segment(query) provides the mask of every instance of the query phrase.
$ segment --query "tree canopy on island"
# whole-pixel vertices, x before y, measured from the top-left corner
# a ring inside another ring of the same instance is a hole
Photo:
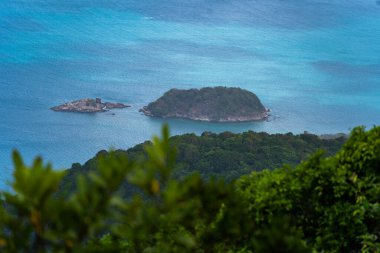
[[[32,166],[26,166],[18,153],[14,153],[15,172],[12,192],[3,192],[0,210],[0,251],[5,252],[197,252],[249,252],[253,253],[276,252],[362,252],[367,253],[380,251],[380,126],[366,132],[362,127],[354,129],[349,139],[335,156],[324,157],[321,150],[296,167],[286,166],[271,171],[266,170],[241,177],[234,183],[228,183],[222,180],[205,180],[197,173],[173,179],[172,172],[175,167],[176,150],[170,142],[168,131],[165,127],[162,138],[155,137],[151,145],[146,145],[146,156],[132,159],[114,152],[99,156],[99,166],[86,177],[80,175],[77,179],[78,188],[68,196],[60,197],[55,194],[65,172],[52,170],[51,165],[44,165],[41,159],[37,158]],[[130,199],[122,199],[116,192],[125,180],[142,192]]]
[[[192,89],[186,90],[172,89],[167,92],[161,97],[155,101],[144,107],[141,111],[149,116],[168,118],[183,118],[202,121],[231,122],[261,120],[267,118],[268,114],[267,110],[256,95],[249,91],[238,88],[229,88],[221,87],[207,87],[200,89]]]

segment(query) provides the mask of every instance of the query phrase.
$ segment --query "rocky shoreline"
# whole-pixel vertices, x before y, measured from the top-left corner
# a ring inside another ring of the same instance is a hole
[[[266,109],[265,111],[260,114],[258,114],[250,116],[242,117],[243,116],[235,117],[221,118],[217,120],[209,118],[210,117],[204,116],[187,115],[181,114],[170,114],[163,116],[158,116],[151,112],[147,106],[145,106],[138,111],[142,113],[146,116],[158,118],[163,118],[167,119],[170,118],[185,119],[204,122],[228,123],[241,122],[261,121],[269,119],[271,110],[270,109]]]
[[[89,113],[104,112],[108,111],[112,109],[121,109],[126,108],[131,106],[122,103],[118,103],[104,102],[99,98],[92,99],[90,98],[84,98],[86,99],[81,99],[50,108],[51,110],[59,112],[70,112]]]

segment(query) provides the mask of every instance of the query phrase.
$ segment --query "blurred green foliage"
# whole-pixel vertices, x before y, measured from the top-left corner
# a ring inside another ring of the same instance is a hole
[[[175,168],[176,150],[170,142],[168,130],[165,126],[161,138],[154,137],[151,145],[146,145],[146,155],[133,159],[116,152],[99,155],[97,170],[78,176],[75,190],[66,195],[56,195],[65,172],[51,170],[51,165],[44,165],[39,157],[31,167],[25,165],[18,153],[14,153],[15,172],[12,192],[1,193],[0,220],[0,252],[7,252],[206,252],[238,252],[242,253],[285,252],[380,252],[380,184],[379,180],[380,162],[380,128],[375,128],[367,132],[357,127],[343,148],[335,156],[324,157],[320,151],[294,169],[288,166],[272,171],[267,170],[244,176],[234,183],[213,179],[205,180],[198,173],[173,179],[172,172]],[[118,190],[125,180],[139,191],[133,198],[127,199],[120,197]]]
[[[242,194],[249,204],[250,218],[259,226],[267,224],[278,217],[290,217],[290,223],[301,230],[306,241],[321,252],[380,252],[380,131],[380,127],[376,127],[366,133],[363,128],[357,128],[353,130],[349,139],[343,147],[335,156],[323,158],[323,151],[318,152],[306,161],[294,168],[288,166],[272,171],[267,170],[259,173],[253,173],[238,180],[237,185],[238,191]]]

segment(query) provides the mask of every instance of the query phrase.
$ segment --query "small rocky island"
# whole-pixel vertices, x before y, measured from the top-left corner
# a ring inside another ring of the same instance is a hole
[[[104,102],[99,98],[92,99],[90,98],[85,98],[87,99],[82,99],[67,103],[57,106],[50,108],[55,111],[66,112],[71,112],[90,113],[103,112],[108,111],[112,109],[118,108],[122,108],[131,107],[128,105],[126,105],[122,103],[118,103]]]
[[[212,88],[208,88],[186,90],[172,89],[165,93],[162,97],[139,110],[148,116],[164,118],[182,118],[200,121],[219,122],[242,122],[264,120],[269,117],[269,109],[265,108],[257,96],[252,92],[238,88],[216,87]]]

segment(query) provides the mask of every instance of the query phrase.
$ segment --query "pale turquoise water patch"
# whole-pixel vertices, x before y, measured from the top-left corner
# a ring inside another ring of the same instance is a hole
[[[138,110],[171,88],[193,88],[218,85],[237,86],[253,91],[260,97],[265,105],[273,110],[273,116],[269,122],[260,122],[233,124],[221,124],[194,122],[183,120],[169,120],[173,134],[231,131],[304,132],[327,133],[346,132],[354,126],[379,124],[380,108],[380,7],[375,1],[350,0],[344,1],[307,0],[302,2],[294,0],[187,1],[163,0],[158,4],[155,0],[138,1],[134,0],[65,0],[0,0],[0,189],[11,174],[12,168],[10,157],[12,148],[20,149],[29,163],[35,155],[41,154],[58,168],[69,167],[72,162],[83,162],[102,149],[115,148],[127,148],[146,140],[159,131],[165,121],[144,117]],[[125,102],[133,105],[130,109],[94,115],[56,113],[49,110],[52,106],[83,97],[100,97],[105,100]]]

